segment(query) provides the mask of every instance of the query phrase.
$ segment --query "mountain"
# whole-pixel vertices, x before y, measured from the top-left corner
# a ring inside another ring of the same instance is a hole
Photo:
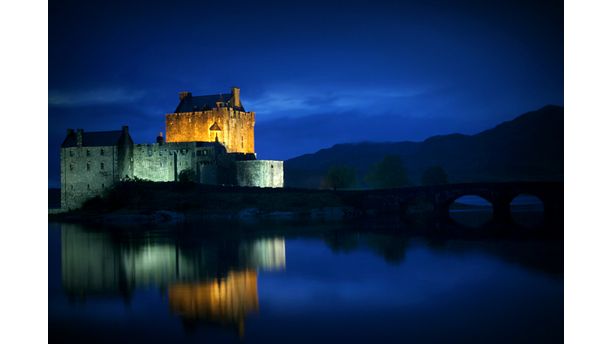
[[[335,145],[312,154],[307,154],[285,161],[285,186],[290,187],[318,188],[325,173],[332,165],[347,165],[355,168],[359,181],[363,179],[371,165],[378,162],[386,155],[400,155],[413,184],[419,184],[423,171],[431,166],[439,165],[445,169],[451,182],[516,181],[546,181],[563,179],[564,134],[563,119],[563,107],[548,105],[538,110],[526,113],[510,121],[504,122],[491,129],[472,135],[453,134],[431,137],[421,142],[403,141],[405,142],[379,143],[367,142]]]

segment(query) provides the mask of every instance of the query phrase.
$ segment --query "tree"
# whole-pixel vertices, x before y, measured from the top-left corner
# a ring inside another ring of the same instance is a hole
[[[446,171],[440,166],[433,166],[428,168],[424,171],[421,180],[422,186],[448,184],[448,177]]]
[[[178,178],[180,182],[195,182],[195,176],[196,178],[194,171],[191,169],[187,169],[182,171],[179,173],[179,178]]]
[[[371,187],[376,188],[390,188],[406,186],[410,183],[403,163],[400,157],[396,155],[387,155],[379,162],[371,166],[369,171],[365,178],[366,183]]]
[[[323,186],[328,188],[339,189],[351,187],[355,184],[356,178],[355,170],[349,166],[337,165],[329,168],[329,169],[323,181]]]

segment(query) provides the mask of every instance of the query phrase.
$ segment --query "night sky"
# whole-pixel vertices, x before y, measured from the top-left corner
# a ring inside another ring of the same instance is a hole
[[[159,3],[154,1],[49,1],[49,186],[59,186],[59,150],[67,128],[83,128],[87,131],[119,129],[127,124],[136,143],[154,142],[157,133],[164,130],[164,114],[173,112],[178,102],[178,91],[188,90],[195,95],[228,93],[231,86],[239,86],[245,109],[256,112],[256,149],[259,159],[286,159],[344,142],[421,140],[433,135],[456,132],[472,134],[548,104],[563,105],[563,1],[434,1],[420,2],[398,1],[296,1],[276,2],[204,1]]]

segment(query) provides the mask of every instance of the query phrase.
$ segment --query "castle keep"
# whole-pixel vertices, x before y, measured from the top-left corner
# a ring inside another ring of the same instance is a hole
[[[213,185],[232,185],[254,187],[284,187],[283,161],[257,160],[254,145],[255,112],[246,112],[240,100],[240,88],[233,88],[229,94],[193,96],[188,92],[180,92],[179,103],[174,113],[166,114],[166,139],[160,134],[154,144],[134,144],[126,125],[119,131],[86,132],[81,129],[68,129],[67,135],[61,147],[61,201],[63,209],[74,209],[80,207],[87,199],[100,195],[119,181],[135,179],[163,182],[186,180]]]
[[[228,152],[255,153],[254,144],[254,134],[255,116],[254,112],[245,112],[240,100],[240,90],[232,87],[232,92],[228,94],[201,96],[193,96],[188,92],[180,92],[180,101],[174,113],[166,115],[166,142],[192,142],[196,141],[211,142],[219,141],[223,144]]]

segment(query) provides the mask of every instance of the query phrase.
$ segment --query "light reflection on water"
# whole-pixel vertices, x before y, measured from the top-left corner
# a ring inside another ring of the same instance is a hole
[[[562,339],[563,309],[562,242],[471,242],[428,240],[399,235],[364,233],[340,228],[287,228],[271,232],[265,229],[241,236],[160,230],[106,231],[73,224],[49,224],[49,318],[51,339],[67,342],[126,342],[197,342],[206,341],[301,342],[324,341],[349,342],[407,342],[469,341],[474,342],[554,342]]]

